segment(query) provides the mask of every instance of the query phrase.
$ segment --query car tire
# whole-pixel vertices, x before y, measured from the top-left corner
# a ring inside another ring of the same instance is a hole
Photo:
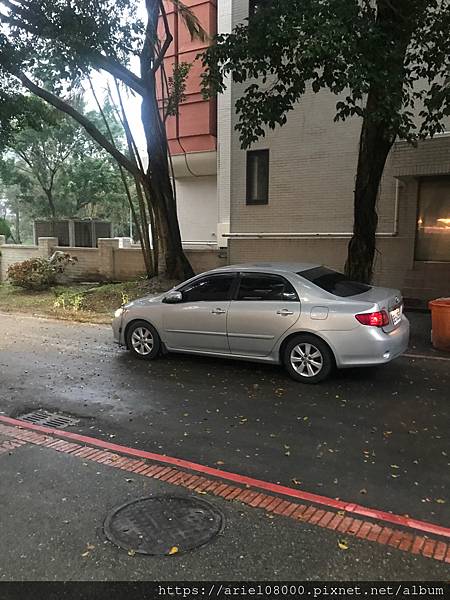
[[[154,360],[159,355],[161,347],[161,342],[157,331],[151,324],[142,320],[133,322],[127,329],[126,334],[126,344],[129,351],[137,358],[141,360]]]
[[[321,339],[309,334],[299,334],[290,340],[286,345],[283,352],[283,364],[292,378],[303,383],[310,384],[315,384],[324,380],[330,375],[334,368],[335,364],[333,353],[327,344]]]

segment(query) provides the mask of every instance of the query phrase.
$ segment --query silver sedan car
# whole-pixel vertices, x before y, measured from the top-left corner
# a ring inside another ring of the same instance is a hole
[[[350,281],[342,274],[320,265],[306,264],[265,264],[246,264],[224,267],[201,274],[156,297],[144,297],[127,304],[117,310],[112,324],[115,341],[127,347],[137,358],[150,360],[165,352],[187,353],[283,364],[294,379],[306,383],[316,383],[325,379],[335,367],[340,368],[384,364],[401,355],[409,344],[409,322],[403,313],[402,296],[398,290],[372,286]]]

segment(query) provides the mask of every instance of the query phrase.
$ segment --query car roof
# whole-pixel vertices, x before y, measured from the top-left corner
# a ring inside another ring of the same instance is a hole
[[[283,262],[264,262],[256,263],[245,263],[225,266],[208,272],[211,273],[222,273],[240,271],[282,273],[291,273],[296,274],[303,271],[321,266],[319,263]]]

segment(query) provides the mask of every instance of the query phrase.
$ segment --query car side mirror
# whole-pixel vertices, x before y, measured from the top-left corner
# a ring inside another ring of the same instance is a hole
[[[171,291],[167,293],[163,300],[164,303],[173,304],[179,303],[183,301],[183,296],[182,292],[178,291],[174,290],[176,291]]]

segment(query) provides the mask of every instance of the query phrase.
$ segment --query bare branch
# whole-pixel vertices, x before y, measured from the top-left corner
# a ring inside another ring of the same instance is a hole
[[[164,5],[163,0],[159,0],[160,10],[164,26],[165,34],[165,39],[163,43],[162,47],[158,53],[153,66],[153,71],[156,72],[160,67],[164,59],[168,49],[173,41],[173,37],[170,31],[167,15]]]

